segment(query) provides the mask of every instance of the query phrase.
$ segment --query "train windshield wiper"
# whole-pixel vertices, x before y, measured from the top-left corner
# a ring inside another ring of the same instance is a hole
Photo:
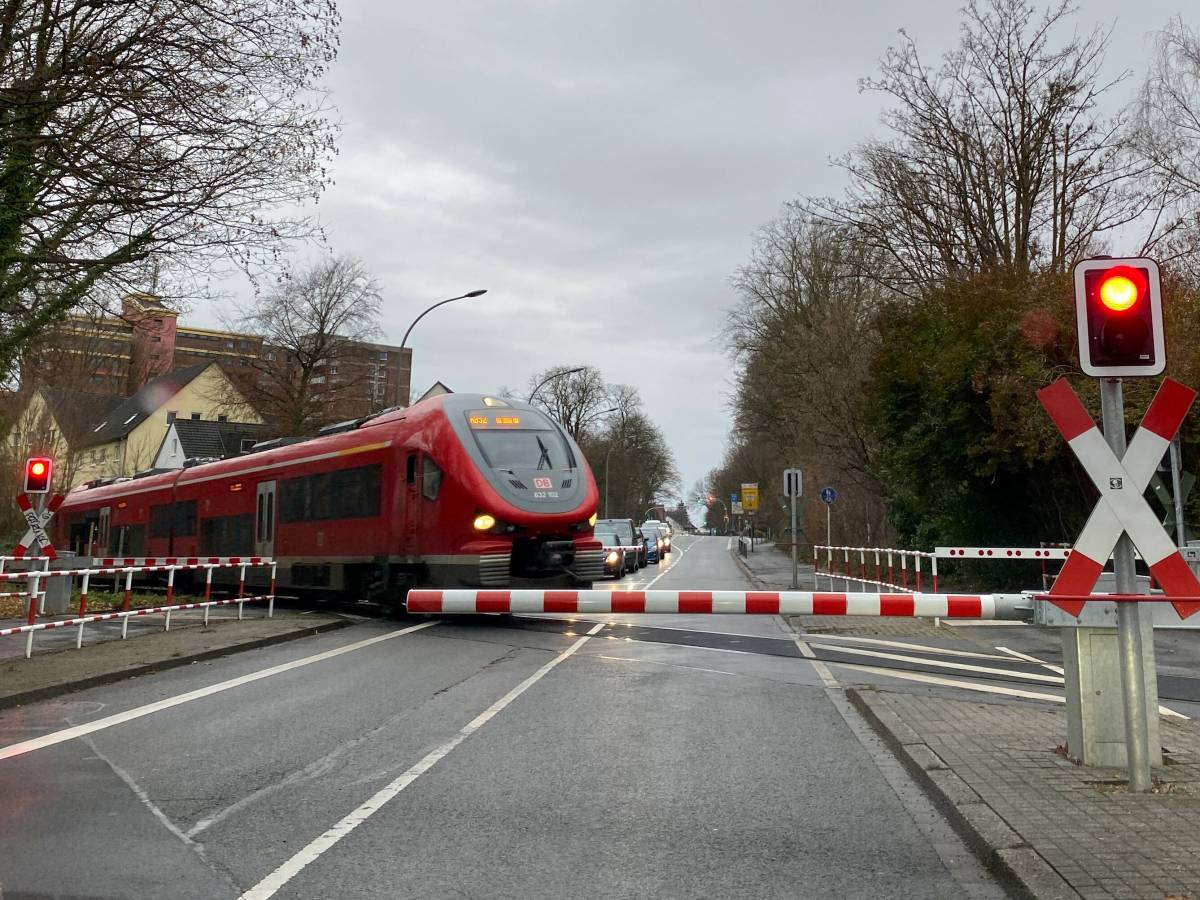
[[[541,452],[537,466],[537,470],[541,470],[543,467],[543,463],[545,463],[545,468],[551,468],[550,453],[547,447],[539,436],[534,439],[536,439]]]

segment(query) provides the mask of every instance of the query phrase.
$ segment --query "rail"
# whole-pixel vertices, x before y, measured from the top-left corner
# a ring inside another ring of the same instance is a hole
[[[26,591],[22,592],[28,598],[25,625],[0,629],[0,637],[26,634],[25,658],[31,658],[34,633],[64,627],[77,627],[76,650],[82,646],[85,625],[119,619],[122,623],[121,639],[127,638],[129,618],[138,616],[164,613],[164,630],[169,630],[172,611],[204,609],[203,624],[208,625],[210,609],[220,606],[238,605],[238,620],[243,619],[245,603],[267,601],[267,617],[273,617],[276,583],[277,565],[273,559],[258,557],[239,557],[173,558],[131,558],[130,563],[141,561],[142,565],[96,565],[66,569],[0,572],[0,583],[26,580]],[[38,623],[39,601],[45,593],[40,582],[58,577],[80,578],[80,591],[76,616]],[[87,615],[89,588],[94,577],[115,576],[114,588],[125,578],[121,610]],[[160,606],[132,608],[134,575],[167,572],[166,603]],[[177,572],[197,570],[205,571],[204,600],[177,604],[173,603]],[[213,574],[217,569],[238,569],[238,585],[235,597],[212,600]],[[246,595],[246,573],[251,568],[270,568],[268,594]],[[99,561],[105,563],[125,562],[107,558]]]

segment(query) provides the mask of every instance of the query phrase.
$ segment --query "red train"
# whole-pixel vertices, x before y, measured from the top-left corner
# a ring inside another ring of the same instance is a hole
[[[81,486],[69,493],[55,520],[56,543],[82,553],[104,556],[273,556],[278,562],[278,592],[346,593],[362,599],[398,601],[409,586],[586,587],[603,576],[603,550],[592,534],[599,492],[582,451],[562,427],[528,404],[478,395],[449,394],[345,424],[315,438],[177,470]]]

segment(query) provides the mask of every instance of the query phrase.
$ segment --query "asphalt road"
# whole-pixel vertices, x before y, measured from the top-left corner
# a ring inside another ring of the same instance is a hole
[[[701,897],[724,898],[1003,896],[846,703],[826,666],[809,661],[775,617],[646,616],[633,623],[561,618],[531,619],[489,617],[443,622],[365,620],[351,628],[0,713],[0,896],[97,897],[353,897],[438,898]],[[665,562],[628,580],[646,586],[748,588],[721,538],[682,539]]]

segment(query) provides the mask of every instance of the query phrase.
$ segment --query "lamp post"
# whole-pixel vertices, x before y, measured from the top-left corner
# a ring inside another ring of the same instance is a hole
[[[416,317],[405,332],[400,346],[401,358],[406,345],[407,340],[413,328],[423,317],[433,310],[448,303],[463,299],[474,298],[487,293],[487,289],[477,289],[458,296],[453,297],[437,302],[426,309]]]
[[[404,333],[399,350],[401,367],[404,365],[404,353],[409,335],[418,322],[426,315],[433,310],[448,303],[463,299],[479,297],[487,293],[487,289],[478,289],[440,301],[428,307],[415,318]],[[410,402],[412,386],[412,368],[410,360],[408,368],[408,383],[406,387],[407,392],[401,401],[406,405]]]
[[[553,373],[541,381],[530,394],[527,400],[528,403],[532,404],[541,388],[551,381],[557,378],[575,374],[584,371],[586,367],[578,367]]]

